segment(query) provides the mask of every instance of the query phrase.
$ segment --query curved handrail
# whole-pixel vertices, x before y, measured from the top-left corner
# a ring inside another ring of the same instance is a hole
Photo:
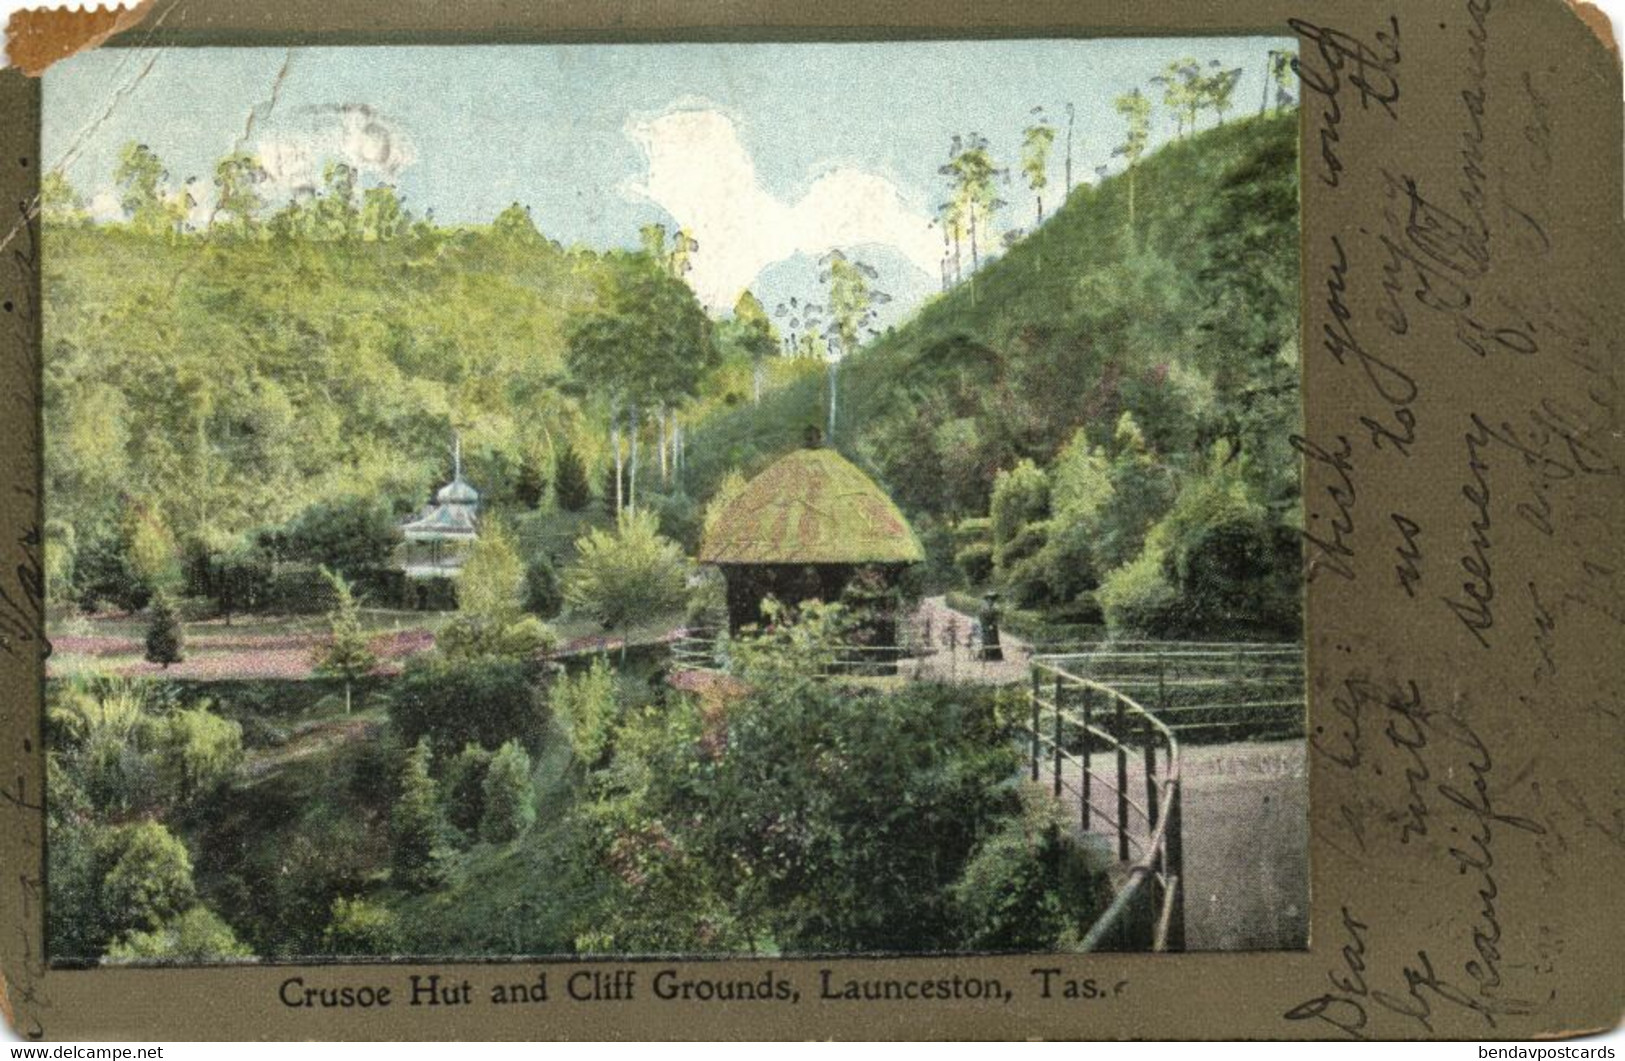
[[[1152,947],[1156,950],[1183,949],[1181,812],[1180,742],[1173,728],[1125,692],[1107,683],[1076,673],[1059,658],[1041,656],[1032,658],[1032,711],[1033,777],[1039,779],[1044,758],[1053,758],[1053,782],[1057,796],[1067,785],[1060,770],[1063,759],[1079,765],[1081,789],[1076,789],[1086,828],[1091,810],[1105,819],[1115,817],[1121,857],[1126,855],[1131,844],[1138,856],[1130,867],[1128,879],[1107,909],[1090,928],[1080,946],[1085,951],[1097,949],[1124,923],[1141,890],[1152,886],[1159,901],[1152,923]],[[1097,780],[1112,788],[1110,777],[1090,769],[1088,743],[1097,740],[1118,757],[1115,815],[1091,802],[1090,781]],[[1125,761],[1137,729],[1149,738],[1137,747],[1146,754],[1147,806],[1129,796]],[[1100,697],[1110,706],[1115,725],[1095,724],[1086,705],[1083,717],[1062,705],[1062,690]],[[1086,750],[1082,759],[1066,751],[1063,723],[1083,735]],[[1144,840],[1128,836],[1128,810],[1133,809],[1149,828]],[[1164,749],[1160,771],[1155,766],[1155,745]],[[1055,736],[1044,734],[1046,709]],[[1042,690],[1054,686],[1054,700],[1045,701]]]

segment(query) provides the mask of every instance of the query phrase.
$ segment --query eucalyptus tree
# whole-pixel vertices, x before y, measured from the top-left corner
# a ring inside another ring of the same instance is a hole
[[[711,333],[711,323],[689,287],[647,253],[619,253],[608,256],[595,307],[577,317],[569,329],[566,363],[574,379],[608,400],[616,474],[616,509],[635,508],[638,454],[636,442],[641,413],[651,402],[668,404],[696,394],[700,378],[715,365],[716,353]],[[632,433],[631,465],[622,495],[623,456],[620,439],[622,413]]]
[[[1208,65],[1216,71],[1201,80],[1205,102],[1214,109],[1218,124],[1223,125],[1225,112],[1230,108],[1233,95],[1243,73],[1242,68],[1223,68],[1219,60],[1215,59]]]
[[[650,223],[639,229],[640,242],[643,252],[674,279],[683,280],[693,269],[692,256],[699,251],[699,244],[689,229],[680,226],[675,233],[669,233],[664,224]],[[678,415],[669,403],[661,402],[656,409],[660,460],[662,480],[668,479],[671,467],[675,465],[681,436]],[[631,429],[632,458],[635,476],[638,441],[642,425],[635,417]],[[668,463],[668,451],[672,457]]]
[[[1043,107],[1034,107],[1032,113],[1037,119],[1024,130],[1022,148],[1021,165],[1030,190],[1034,192],[1036,199],[1036,214],[1035,225],[1042,224],[1044,216],[1043,201],[1043,192],[1048,183],[1047,173],[1048,159],[1056,134],[1054,127],[1043,117]]]
[[[1067,102],[1065,108],[1067,119],[1067,133],[1065,147],[1065,196],[1069,198],[1073,185],[1072,169],[1073,155],[1073,139],[1075,120],[1075,109],[1072,102]]]
[[[838,401],[838,364],[858,349],[865,331],[876,335],[873,325],[877,317],[876,305],[890,301],[890,295],[874,288],[871,283],[878,279],[878,271],[868,263],[850,258],[839,250],[832,250],[820,259],[821,270],[819,279],[827,286],[829,317],[824,333],[829,342],[828,371],[829,387],[827,437],[833,444],[836,425]]]
[[[1198,111],[1205,103],[1204,80],[1198,60],[1188,56],[1170,61],[1162,74],[1151,79],[1152,83],[1163,86],[1164,102],[1175,118],[1177,136],[1182,139],[1188,127],[1194,132]]]
[[[1292,91],[1296,73],[1294,56],[1291,51],[1273,50],[1269,53],[1269,75],[1265,80],[1266,99],[1272,82],[1275,90],[1274,96],[1275,108],[1278,112],[1283,106],[1289,106],[1296,101]]]
[[[995,164],[986,138],[974,132],[964,138],[954,137],[949,161],[938,172],[948,179],[952,193],[950,201],[956,203],[963,215],[970,242],[972,258],[972,303],[976,301],[974,274],[979,267],[979,237],[991,231],[993,214],[1005,203],[996,196],[996,181],[1007,174]]]
[[[229,228],[248,233],[257,223],[258,216],[266,204],[257,187],[269,178],[256,156],[243,152],[235,152],[220,159],[216,165],[214,181],[216,189],[215,207],[211,215],[211,227],[220,223],[223,216]]]
[[[766,363],[778,347],[778,337],[764,307],[758,298],[747,288],[736,301],[728,335],[734,345],[751,360],[753,403],[759,406]]]
[[[1148,145],[1152,106],[1149,99],[1137,88],[1128,93],[1118,97],[1115,102],[1115,109],[1126,119],[1127,127],[1124,140],[1112,153],[1126,158],[1128,185],[1128,230],[1132,241],[1135,227],[1135,181],[1137,164]]]
[[[159,157],[145,144],[130,142],[122,148],[114,176],[120,208],[138,230],[156,233],[164,231],[168,224],[168,212],[166,208],[168,172]]]

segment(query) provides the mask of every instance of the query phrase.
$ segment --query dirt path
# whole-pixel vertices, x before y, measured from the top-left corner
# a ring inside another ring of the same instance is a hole
[[[966,645],[974,620],[948,606],[943,596],[923,599],[912,620],[912,629],[917,641],[931,644],[933,652],[916,660],[905,671],[916,679],[1000,685],[1027,681],[1031,651],[1024,642],[1006,633],[1000,633],[1004,659],[1000,662],[983,662],[977,659],[975,649]]]

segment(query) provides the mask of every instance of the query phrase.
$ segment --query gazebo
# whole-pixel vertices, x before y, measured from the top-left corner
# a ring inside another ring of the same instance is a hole
[[[791,606],[812,599],[836,602],[858,571],[877,570],[891,583],[906,567],[924,560],[923,550],[900,510],[874,481],[834,450],[819,447],[816,430],[809,432],[808,446],[776,461],[753,479],[727,504],[705,534],[699,550],[699,562],[718,566],[726,582],[730,629],[735,630],[760,621],[760,605],[768,594]]]
[[[406,544],[402,567],[408,579],[454,578],[460,571],[469,547],[477,538],[479,492],[462,478],[459,439],[454,448],[454,478],[437,492],[434,503],[426,506],[414,517],[402,524],[401,529]]]

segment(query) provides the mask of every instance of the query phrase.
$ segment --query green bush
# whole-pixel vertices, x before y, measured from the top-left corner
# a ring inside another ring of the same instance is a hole
[[[1063,605],[1097,588],[1100,582],[1094,556],[1094,533],[1091,526],[1081,521],[1070,521],[1057,517],[1049,522],[1050,534],[1035,558],[1051,599],[1054,603]]]
[[[444,826],[437,797],[437,785],[431,775],[432,751],[427,740],[423,738],[409,754],[401,776],[401,792],[393,808],[390,824],[391,840],[391,877],[396,886],[407,891],[426,891],[442,882],[444,863]]]
[[[100,883],[100,904],[109,933],[116,936],[129,931],[151,931],[192,906],[196,899],[191,859],[184,845],[161,824],[148,820],[112,830],[103,835],[97,861],[106,868]]]
[[[525,565],[524,610],[544,620],[555,618],[563,608],[563,594],[558,576],[551,562],[544,557],[536,557]]]
[[[402,934],[397,915],[389,908],[362,898],[339,897],[333,901],[330,920],[322,935],[324,953],[336,956],[393,956],[401,950]]]
[[[1023,789],[1023,815],[1007,820],[1000,829],[979,844],[952,890],[963,946],[973,950],[1065,950],[1073,947],[1110,902],[1111,892],[1103,861],[1090,858],[1064,830],[1045,792]]]
[[[572,446],[567,442],[556,454],[554,466],[555,497],[559,508],[569,512],[579,512],[587,507],[591,500],[591,491],[585,465]]]
[[[1163,637],[1178,621],[1179,595],[1167,578],[1164,567],[1165,553],[1155,545],[1148,545],[1142,554],[1132,562],[1112,571],[1103,582],[1097,595],[1108,629],[1116,636]]]
[[[517,742],[509,741],[502,746],[491,761],[484,783],[484,811],[480,825],[480,838],[491,843],[506,843],[515,839],[534,823],[536,816],[535,792],[531,777],[532,762],[529,755]]]
[[[107,605],[126,612],[135,612],[146,606],[152,597],[152,588],[138,570],[129,553],[128,543],[118,529],[102,527],[79,538],[73,566],[76,597],[81,607],[88,611],[95,611]]]
[[[993,547],[986,542],[974,542],[959,548],[954,557],[954,564],[964,577],[968,585],[973,587],[986,584],[992,577],[994,572]]]
[[[396,521],[387,504],[375,497],[358,495],[317,502],[310,506],[288,525],[285,536],[285,558],[331,569],[350,579],[367,570],[384,566],[399,539]]]
[[[448,764],[441,782],[447,822],[469,841],[476,836],[486,807],[484,788],[493,753],[470,742]]]
[[[568,736],[576,761],[591,769],[600,764],[611,740],[620,712],[614,672],[602,655],[594,658],[590,668],[584,673],[560,678],[553,688],[553,704],[560,722]]]
[[[239,940],[231,928],[218,915],[201,905],[195,905],[150,931],[132,932],[108,948],[107,959],[116,962],[133,962],[154,961],[182,963],[215,962],[253,958],[252,950]]]
[[[170,665],[184,660],[184,642],[181,621],[174,604],[166,594],[160,593],[154,598],[145,639],[145,649],[144,658],[149,662],[156,663],[166,668]]]
[[[441,754],[454,754],[470,742],[492,750],[510,739],[518,739],[528,747],[539,747],[547,719],[545,703],[526,665],[513,660],[495,659],[453,661],[421,656],[412,659],[395,685],[389,709],[391,721],[404,745],[410,746],[427,737]]]
[[[1000,472],[996,478],[991,503],[991,536],[996,564],[1002,567],[1008,563],[1005,554],[1008,546],[1030,525],[1044,520],[1049,514],[1049,484],[1044,472],[1030,459],[1024,459],[1011,470]]]

